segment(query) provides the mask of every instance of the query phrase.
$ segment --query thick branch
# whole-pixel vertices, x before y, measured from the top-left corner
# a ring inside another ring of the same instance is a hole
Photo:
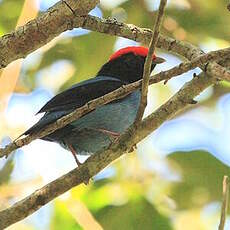
[[[152,31],[148,29],[142,28],[129,24],[120,23],[115,20],[107,19],[100,19],[100,18],[88,15],[84,16],[76,16],[72,18],[72,15],[68,17],[64,15],[60,16],[58,13],[57,18],[53,16],[53,23],[44,23],[39,26],[39,31],[35,29],[38,18],[29,22],[23,27],[18,28],[17,30],[0,38],[0,69],[3,62],[4,67],[12,61],[25,56],[40,47],[44,45],[53,38],[62,32],[75,27],[80,27],[94,31],[128,38],[145,44],[149,44],[152,35]],[[157,47],[176,53],[190,60],[204,53],[198,48],[188,43],[182,42],[159,34],[159,36]],[[214,62],[210,62],[207,66],[203,65],[199,66],[202,70],[207,71],[208,74],[214,77],[225,80],[230,81],[230,72],[223,67]],[[46,16],[54,14],[55,16],[58,11],[49,11],[45,13]],[[46,39],[39,39],[42,35],[47,34],[48,38]],[[2,55],[10,56],[6,63]],[[27,44],[28,47],[25,50],[19,47],[23,47]],[[54,26],[58,30],[54,31]],[[60,19],[60,22],[55,20]],[[62,21],[63,17],[66,19]],[[43,16],[44,14],[39,17],[39,18]]]
[[[120,23],[115,20],[107,19],[101,19],[96,17],[90,16],[84,16],[81,20],[85,22],[81,25],[79,25],[79,19],[74,26],[80,26],[83,28],[99,32],[123,37],[147,44],[149,44],[152,35],[152,31],[150,29],[142,28],[135,26],[131,24]],[[160,34],[157,44],[157,47],[180,55],[190,60],[204,53],[203,51],[189,43],[176,40],[177,39],[170,38]],[[203,65],[199,66],[202,70],[207,72],[207,74],[220,79],[230,81],[230,72],[225,68],[214,62],[209,62],[208,65]]]
[[[91,101],[85,105],[77,109],[71,113],[59,119],[54,123],[49,125],[43,130],[35,134],[27,136],[11,143],[4,148],[0,148],[0,157],[6,156],[13,151],[23,146],[28,144],[34,140],[46,136],[54,131],[63,127],[87,113],[93,110],[97,107],[108,103],[116,99],[121,98],[127,95],[137,89],[141,87],[142,80],[131,84],[122,86],[122,87],[112,92],[101,97]],[[155,75],[150,78],[150,84],[158,83],[163,80],[167,80],[175,76],[177,76],[194,68],[199,65],[203,65],[209,60],[221,60],[224,56],[228,55],[230,48],[220,50],[211,52],[207,54],[202,55],[194,59],[190,62],[185,62],[181,64],[166,71],[161,72]]]
[[[95,154],[88,158],[85,163],[78,168],[73,170],[54,181],[39,189],[29,196],[10,207],[0,212],[0,229],[5,228],[18,221],[21,220],[34,212],[55,198],[77,185],[88,180],[99,172],[116,159],[129,150],[132,146],[140,141],[160,126],[165,121],[173,116],[179,111],[185,108],[193,99],[196,96],[211,84],[215,83],[215,79],[204,75],[194,79],[188,83],[175,95],[167,102],[141,122],[137,129],[134,125],[122,135],[118,143],[113,143],[109,149]]]
[[[89,11],[93,9],[99,2],[99,0],[83,0],[79,1],[73,0],[60,1],[43,13],[37,18],[30,21],[23,26],[19,27],[14,31],[9,34],[7,34],[0,38],[0,68],[6,67],[9,63],[17,59],[26,57],[30,53],[42,46],[46,44],[55,37],[61,33],[65,31],[73,28],[73,18],[77,19],[76,15],[87,15]]]

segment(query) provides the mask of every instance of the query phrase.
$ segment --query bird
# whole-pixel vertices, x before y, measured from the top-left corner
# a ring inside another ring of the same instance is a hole
[[[143,74],[145,60],[148,53],[148,48],[141,46],[129,46],[120,49],[110,56],[109,60],[99,70],[95,77],[89,79],[76,84],[55,96],[40,109],[37,113],[44,113],[44,116],[30,128],[21,135],[28,135],[36,133],[43,129],[48,125],[54,122],[58,119],[70,113],[74,110],[82,106],[93,99],[100,97],[124,85],[132,83],[141,79]],[[134,123],[140,103],[141,93],[139,89],[120,99],[118,99],[107,104],[100,106],[76,120],[46,136],[42,137],[42,140],[59,143],[64,148],[70,151],[73,155],[78,166],[81,165],[76,155],[90,155],[107,148],[131,125]],[[153,54],[152,58],[151,71],[155,68],[156,65],[165,62],[164,59]]]

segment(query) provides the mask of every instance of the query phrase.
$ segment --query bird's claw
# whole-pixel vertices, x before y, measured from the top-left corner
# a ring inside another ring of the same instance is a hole
[[[135,144],[129,149],[128,153],[130,153],[136,150],[137,149],[137,145]]]

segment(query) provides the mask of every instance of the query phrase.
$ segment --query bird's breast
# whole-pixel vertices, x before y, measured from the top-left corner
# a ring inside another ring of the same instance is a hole
[[[137,112],[140,102],[140,92],[139,90],[132,93],[124,98],[117,101],[99,107],[95,110],[89,113],[71,124],[78,130],[86,128],[97,128],[104,129],[120,133],[124,132],[134,121],[136,117]]]
[[[65,141],[71,144],[78,154],[83,155],[87,154],[92,154],[103,149],[108,147],[111,144],[112,138],[107,134],[100,131],[104,130],[121,134],[134,122],[140,102],[140,91],[138,90],[129,95],[124,98],[114,102],[104,105],[89,113],[72,123],[70,124],[73,128],[69,134],[65,137]]]

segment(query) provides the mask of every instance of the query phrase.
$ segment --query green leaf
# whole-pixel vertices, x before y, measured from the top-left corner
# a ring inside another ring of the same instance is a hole
[[[204,205],[214,201],[221,201],[222,197],[222,181],[224,175],[230,175],[230,168],[212,155],[210,153],[200,150],[201,151],[181,152],[176,152],[169,155],[168,158],[171,163],[180,175],[181,177],[181,181],[173,183],[171,193],[171,197],[175,200],[177,204],[179,209],[201,207]]]
[[[1,185],[8,182],[9,180],[14,167],[13,158],[12,156],[10,159],[8,159],[4,165],[0,170],[0,185]]]
[[[0,3],[0,36],[2,36],[4,34],[9,32],[15,28],[18,18],[20,15],[24,2],[24,0],[16,0],[18,1],[12,0],[2,0]]]
[[[64,203],[56,201],[55,204],[54,215],[51,221],[51,225],[50,229],[53,230],[65,230],[63,229],[70,230],[82,230],[82,228],[71,215],[66,207]]]
[[[189,1],[189,7],[185,9],[178,7],[173,6],[167,8],[166,15],[172,17],[177,23],[181,27],[187,32],[189,32],[189,36],[185,36],[187,41],[188,39],[194,43],[200,44],[200,42],[204,42],[207,37],[217,38],[229,41],[230,33],[229,26],[225,22],[229,21],[229,12],[226,7],[227,5],[227,1],[221,1],[217,0],[207,1],[193,0],[195,1]]]
[[[140,199],[130,201],[124,205],[118,206],[107,206],[94,214],[99,223],[103,226],[104,229],[115,230],[119,229],[126,230],[146,230],[151,229],[164,230],[168,230],[172,229],[169,219],[165,216],[159,213],[156,208],[145,199],[140,197]]]

